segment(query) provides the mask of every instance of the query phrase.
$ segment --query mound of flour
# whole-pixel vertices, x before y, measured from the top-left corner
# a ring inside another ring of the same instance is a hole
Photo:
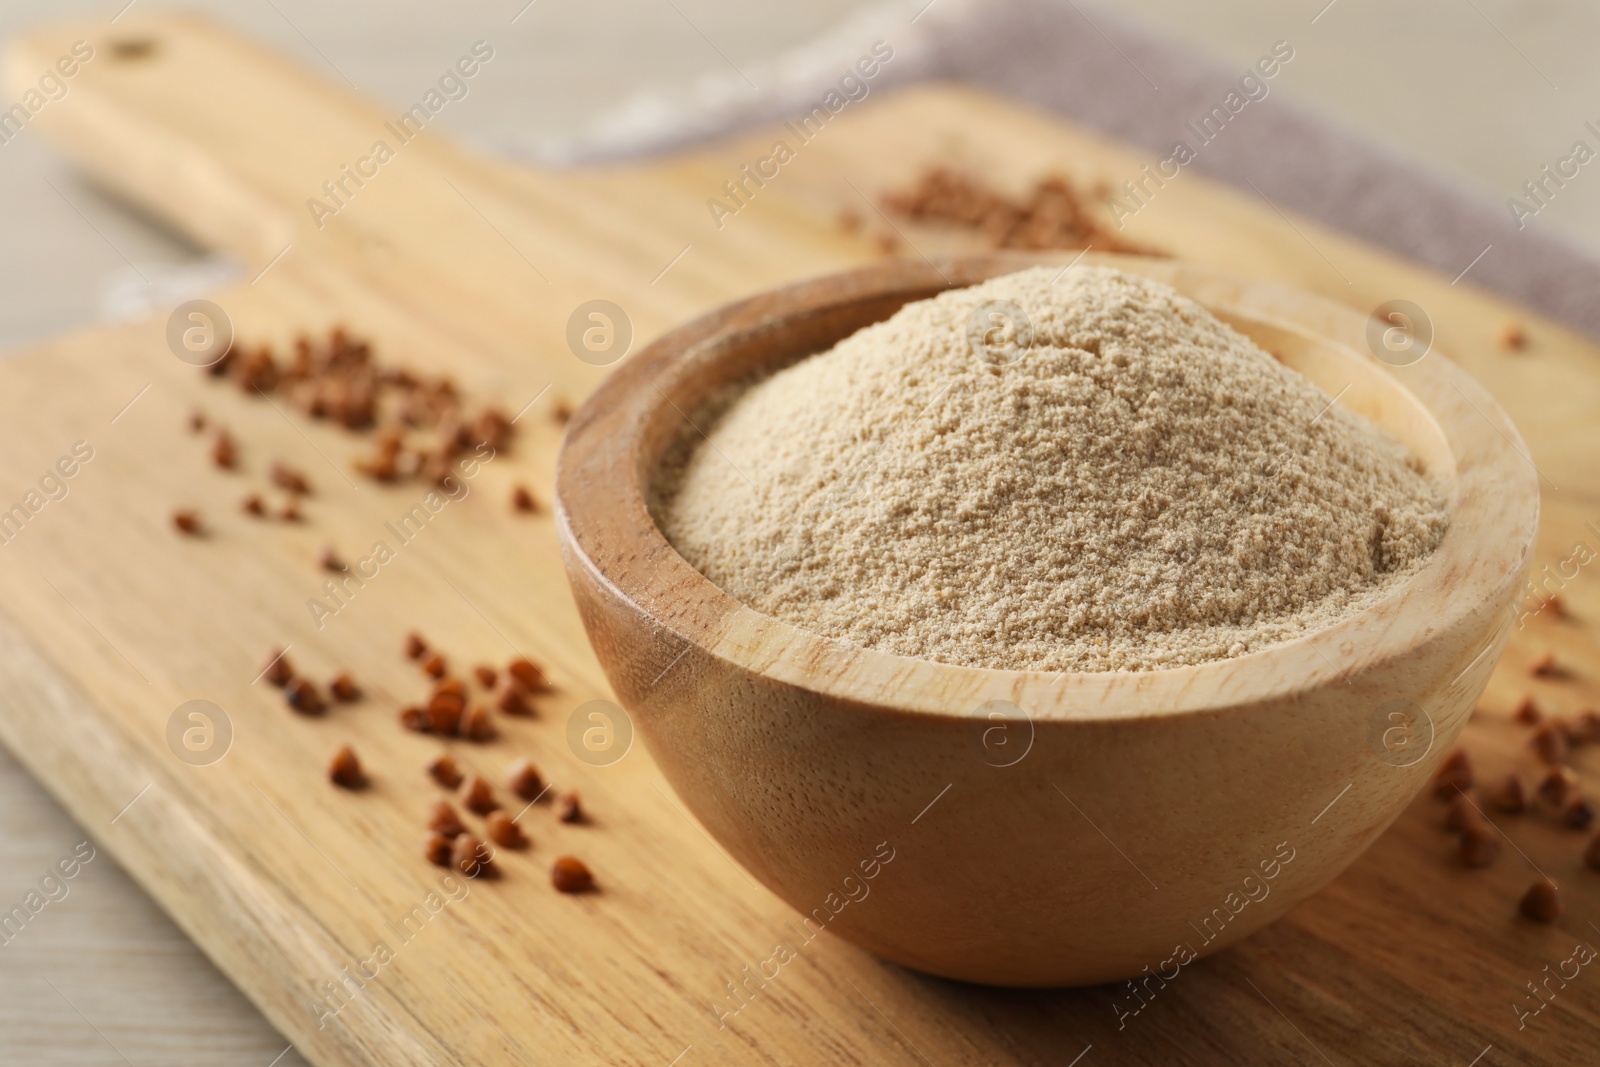
[[[672,544],[705,576],[751,607],[820,634],[886,652],[978,667],[1081,671],[1150,669],[1234,657],[1327,625],[1370,601],[1421,564],[1442,538],[1447,522],[1444,494],[1400,444],[1188,299],[1162,284],[1104,267],[1079,267],[1061,276],[1053,267],[1028,270],[921,302],[743,390],[724,407],[697,447],[684,447],[661,473],[652,510]],[[1000,324],[976,347],[969,336],[976,308],[979,324]]]

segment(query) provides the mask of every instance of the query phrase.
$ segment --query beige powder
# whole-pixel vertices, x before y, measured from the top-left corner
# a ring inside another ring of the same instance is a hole
[[[1417,567],[1442,538],[1447,521],[1443,493],[1402,446],[1187,298],[1158,283],[1107,268],[1032,269],[917,303],[744,390],[708,429],[710,445],[684,449],[662,474],[654,512],[673,545],[702,573],[748,606],[812,631],[882,651],[978,667],[1081,671],[1153,669],[1237,656],[1325,626],[1369,602]],[[1032,322],[1029,349],[973,348],[968,317],[985,301],[1009,301]]]

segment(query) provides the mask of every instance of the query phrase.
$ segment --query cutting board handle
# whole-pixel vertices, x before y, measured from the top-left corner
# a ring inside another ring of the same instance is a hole
[[[115,23],[58,24],[35,29],[11,41],[5,53],[7,98],[36,104],[16,135],[44,134],[111,191],[205,247],[243,258],[253,275],[293,246],[298,256],[328,257],[380,284],[385,273],[405,274],[404,290],[443,302],[487,299],[522,305],[550,280],[536,265],[555,219],[535,217],[486,174],[487,167],[435,133],[428,110],[378,107],[329,75],[301,68],[205,20],[185,15],[129,15]],[[448,106],[447,97],[423,92],[422,102]],[[10,132],[0,115],[0,137]]]
[[[570,311],[588,298],[617,298],[610,280],[640,273],[628,255],[649,246],[664,264],[686,241],[665,222],[658,234],[637,226],[614,245],[596,241],[572,214],[570,179],[525,168],[506,168],[467,151],[436,131],[450,97],[423,84],[416,106],[375,106],[329,72],[303,69],[201,18],[131,13],[116,23],[59,24],[35,29],[10,42],[5,54],[7,98],[37,102],[18,136],[45,135],[115,194],[201,245],[244,260],[247,278],[278,284],[282,271],[265,274],[274,263],[293,261],[331,286],[350,275],[485,349],[504,346],[542,358],[544,380],[598,376],[596,369],[566,358],[563,330]],[[492,68],[492,45],[468,43],[450,71]],[[54,99],[39,90],[42,77]]]
[[[20,102],[0,136],[46,135],[112,192],[207,247],[263,264],[292,242],[315,232],[305,202],[320,191],[325,175],[336,175],[354,147],[371,144],[364,131],[382,127],[385,118],[371,105],[198,18],[174,15],[130,16],[115,23],[58,24],[35,29],[10,41],[5,53],[6,98]]]

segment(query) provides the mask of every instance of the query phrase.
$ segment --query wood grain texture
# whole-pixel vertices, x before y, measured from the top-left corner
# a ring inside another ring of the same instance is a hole
[[[1118,184],[1141,161],[1083,132],[965,89],[910,90],[841,116],[719,231],[704,207],[723,181],[769,150],[774,134],[647,166],[559,176],[470,160],[424,134],[317,231],[304,201],[380,136],[387,116],[202,25],[129,16],[117,34],[150,34],[160,46],[148,62],[94,66],[38,125],[107,183],[200,239],[249,257],[255,282],[219,298],[245,337],[285,341],[297,331],[344,321],[396,361],[456,373],[469,393],[529,409],[520,442],[319,632],[303,605],[318,589],[317,545],[365,546],[416,494],[344,483],[354,442],[212,386],[169,355],[159,321],[79,335],[21,356],[5,367],[3,445],[12,500],[78,439],[93,443],[96,458],[3,551],[0,665],[10,691],[0,736],[85,826],[107,826],[102,842],[314,1063],[1068,1062],[1082,1050],[1123,1062],[1465,1062],[1493,1043],[1485,1062],[1581,1063],[1600,1040],[1599,980],[1586,972],[1521,1031],[1510,1005],[1597,920],[1597,875],[1580,869],[1574,835],[1533,817],[1507,827],[1518,846],[1485,873],[1454,869],[1433,803],[1420,800],[1353,868],[1278,924],[1185,972],[1118,1029],[1119,988],[1020,993],[969,987],[889,967],[827,934],[807,944],[721,1028],[717,1012],[797,918],[706,838],[641,750],[603,769],[578,761],[564,739],[568,711],[608,692],[567,592],[550,518],[516,519],[504,504],[511,481],[527,480],[549,500],[557,438],[549,405],[585,394],[604,374],[566,352],[565,319],[581,301],[603,296],[625,306],[641,340],[734,297],[877,257],[870,240],[838,233],[832,219],[936,160],[977,166],[1013,188],[1050,169]],[[1594,345],[1534,319],[1526,354],[1496,352],[1496,328],[1516,311],[1275,212],[1270,206],[1185,175],[1129,223],[1129,236],[1196,260],[1322,293],[1360,310],[1403,296],[1427,308],[1442,346],[1495,395],[1521,425],[1546,492],[1539,564],[1565,559],[1600,510],[1593,460],[1600,381]],[[435,747],[393,727],[393,710],[421,687],[398,653],[401,633],[415,626],[462,662],[525,651],[550,664],[558,689],[541,718],[462,758],[489,771],[521,752],[588,798],[597,823],[569,829],[535,817],[533,852],[506,860],[507,876],[444,908],[325,1029],[306,1005],[438,884],[416,852],[417,822],[432,795],[419,770]],[[1563,713],[1597,696],[1592,665],[1600,597],[1588,568],[1564,589],[1572,620],[1536,619],[1518,633],[1465,737],[1489,765],[1532,764],[1507,716],[1528,685]],[[350,668],[370,690],[367,702],[308,723],[251,683],[266,649],[287,641],[312,674]],[[311,470],[319,488],[303,529],[251,526],[233,507],[273,457]],[[222,763],[198,769],[175,760],[163,737],[172,710],[196,696],[217,701],[234,722],[234,746]],[[216,473],[181,423],[196,404],[233,426],[244,445],[244,476]],[[1531,862],[1564,883],[1568,916],[1548,929],[1518,921],[1512,904],[1532,875]],[[604,887],[592,898],[560,899],[544,885],[543,867],[562,850],[584,855]],[[376,777],[366,795],[332,793],[320,775],[328,753],[351,739]],[[22,41],[10,67],[33,72],[92,31],[67,28]],[[1575,678],[1528,683],[1521,664],[1545,645],[1574,665]],[[180,543],[166,523],[177,505],[203,507],[216,535]],[[959,240],[907,231],[924,252]],[[1117,838],[1115,812],[1085,811]]]
[[[304,1067],[305,1061],[285,1048],[289,1044],[117,866],[113,858],[93,844],[104,827],[79,828],[4,751],[0,749],[0,839],[7,853],[0,867],[0,896],[6,911],[36,892],[45,902],[20,931],[8,927],[0,947],[0,980],[5,981],[4,1022],[6,1045],[0,1063],[63,1066],[158,1062],[176,1067],[206,1067],[220,1062],[265,1065],[283,1053],[276,1067]],[[62,877],[60,862],[81,858],[72,877]]]

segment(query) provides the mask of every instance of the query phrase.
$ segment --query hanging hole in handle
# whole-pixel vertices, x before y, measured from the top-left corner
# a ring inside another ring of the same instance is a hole
[[[151,57],[156,52],[156,40],[148,37],[137,37],[135,38],[121,38],[112,41],[110,47],[112,58],[123,61],[143,60]]]

